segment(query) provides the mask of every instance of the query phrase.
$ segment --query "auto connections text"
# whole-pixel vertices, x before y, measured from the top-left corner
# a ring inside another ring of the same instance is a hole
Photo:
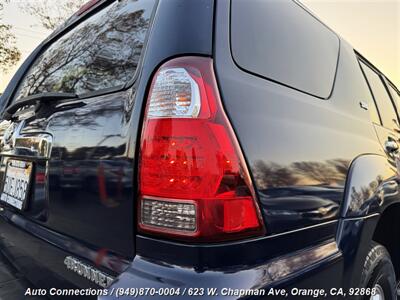
[[[201,297],[205,296],[210,297],[229,297],[236,296],[240,297],[249,296],[256,296],[285,297],[291,298],[296,297],[321,298],[325,298],[333,296],[346,298],[364,296],[373,296],[377,291],[373,288],[353,288],[345,289],[341,288],[319,289],[313,289],[293,288],[289,289],[279,288],[255,289],[225,288],[204,288],[200,287],[190,288],[131,288],[115,287],[107,289],[97,289],[93,288],[81,289],[60,289],[56,288],[44,289],[27,288],[24,295],[27,296],[58,296],[62,297],[69,296],[113,296],[117,298],[122,297],[128,297],[135,298],[156,296],[195,297]]]

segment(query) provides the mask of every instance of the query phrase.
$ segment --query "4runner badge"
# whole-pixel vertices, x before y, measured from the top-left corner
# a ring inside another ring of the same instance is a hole
[[[64,261],[64,263],[68,269],[89,280],[95,283],[104,288],[106,288],[111,285],[111,284],[114,279],[114,278],[90,266],[71,256],[67,256]]]

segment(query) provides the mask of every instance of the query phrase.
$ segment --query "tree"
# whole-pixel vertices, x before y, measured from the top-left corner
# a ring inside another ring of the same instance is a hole
[[[77,11],[87,0],[60,0],[56,1],[52,0],[40,0],[38,1],[21,1],[20,8],[25,12],[37,18],[43,27],[48,30],[54,30]]]
[[[18,62],[21,56],[21,53],[15,45],[16,40],[15,36],[12,32],[12,26],[2,23],[2,17],[1,13],[2,13],[4,7],[4,3],[6,3],[10,0],[5,0],[5,2],[0,3],[0,71],[6,71]]]

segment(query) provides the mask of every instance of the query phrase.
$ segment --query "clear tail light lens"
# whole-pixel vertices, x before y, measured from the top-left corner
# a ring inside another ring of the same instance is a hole
[[[181,117],[185,117],[189,118],[193,117],[197,117],[200,110],[200,101],[199,88],[197,84],[184,68],[172,68],[161,70],[157,75],[150,97],[149,109],[147,113],[148,118],[172,117],[176,118]]]
[[[264,228],[260,212],[255,197],[249,174],[240,148],[221,103],[213,70],[212,59],[201,57],[184,57],[171,60],[162,66],[155,74],[150,88],[142,133],[139,170],[140,188],[139,231],[174,238],[197,241],[224,241],[264,234]]]

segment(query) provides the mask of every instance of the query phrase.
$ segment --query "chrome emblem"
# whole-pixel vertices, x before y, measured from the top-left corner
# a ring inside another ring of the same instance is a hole
[[[2,141],[3,145],[9,144],[12,138],[16,128],[17,128],[17,124],[15,123],[11,123],[9,127],[5,130]]]
[[[71,256],[67,256],[64,261],[64,263],[67,269],[72,271],[85,278],[95,283],[104,288],[110,286],[114,278],[105,273],[100,271],[95,268],[90,266]]]
[[[14,122],[9,125],[4,131],[3,138],[2,136],[1,143],[1,150],[4,151],[8,151],[13,149],[15,145],[15,141],[20,135],[20,133],[25,124],[24,120],[20,121],[22,122],[16,123]]]

